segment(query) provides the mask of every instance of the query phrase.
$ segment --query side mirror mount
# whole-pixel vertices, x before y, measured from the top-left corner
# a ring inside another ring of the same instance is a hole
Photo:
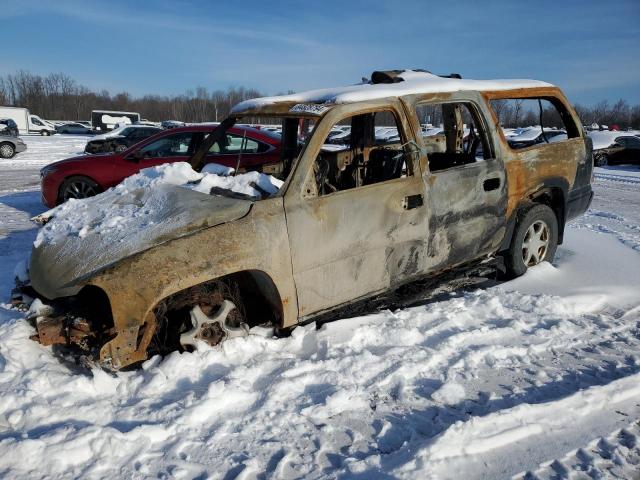
[[[145,157],[144,153],[140,150],[137,150],[128,155],[126,159],[133,162],[138,162]]]

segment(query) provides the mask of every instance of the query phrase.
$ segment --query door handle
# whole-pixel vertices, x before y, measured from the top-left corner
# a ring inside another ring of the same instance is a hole
[[[485,179],[483,183],[483,187],[485,191],[489,191],[496,190],[500,187],[501,182],[500,178],[496,177],[493,178]]]
[[[420,207],[424,204],[422,194],[413,195],[407,196],[403,199],[402,205],[405,210],[408,210]]]

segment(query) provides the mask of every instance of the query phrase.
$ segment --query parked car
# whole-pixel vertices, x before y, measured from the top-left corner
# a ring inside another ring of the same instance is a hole
[[[7,134],[5,130],[0,130],[0,158],[8,159],[14,157],[18,153],[25,151],[27,148],[27,146],[22,139],[12,134]]]
[[[631,132],[609,131],[593,131],[588,134],[591,138],[593,143],[594,157],[594,161],[595,165],[600,167],[609,165],[632,164],[640,164],[640,138]]]
[[[161,122],[161,127],[167,129],[179,127],[187,125],[185,123],[185,122],[173,120],[166,120]]]
[[[38,318],[36,338],[43,344],[63,344],[103,366],[114,370],[140,363],[150,355],[188,348],[195,337],[213,345],[268,323],[282,331],[339,309],[395,291],[399,286],[448,271],[463,272],[503,263],[508,276],[517,276],[544,261],[552,261],[567,221],[586,211],[593,196],[591,152],[575,111],[557,86],[532,80],[467,80],[414,71],[374,72],[372,83],[244,101],[198,147],[189,160],[196,170],[209,160],[208,152],[234,130],[232,125],[258,117],[266,124],[282,119],[281,178],[284,182],[278,193],[244,199],[219,190],[205,194],[165,183],[154,192],[165,210],[162,223],[145,225],[144,236],[131,233],[114,245],[112,237],[95,233],[88,236],[71,235],[34,244],[29,269],[33,294],[47,299],[54,313]],[[490,100],[551,98],[566,127],[566,141],[537,144],[525,150],[512,149],[496,128]],[[443,113],[445,139],[423,136],[418,121],[435,108]],[[325,149],[325,141],[333,126],[350,122],[350,147]],[[374,131],[376,125],[397,127],[400,142],[376,145]],[[117,211],[145,212],[138,196],[118,199]],[[464,117],[470,132],[466,143],[461,138]],[[139,168],[131,149],[132,170]]]
[[[531,146],[552,141],[555,136],[566,134],[565,130],[544,127],[544,131],[539,127],[532,127],[525,129],[519,133],[514,134],[507,137],[510,146],[517,149],[530,147]]]
[[[0,119],[0,127],[5,135],[10,135],[18,138],[19,132],[18,127],[16,123],[13,119],[7,118],[3,118],[5,119]]]
[[[157,134],[126,150],[100,155],[85,155],[55,162],[41,169],[42,200],[49,207],[53,207],[71,198],[87,198],[119,183],[125,178],[136,173],[141,169],[170,162],[186,161],[202,141],[216,126],[200,125],[163,130]],[[239,166],[241,170],[261,170],[280,161],[280,142],[278,136],[246,127],[237,127],[229,130],[224,139],[212,146],[205,163],[216,163],[234,168],[238,166],[238,154],[242,151],[241,162]]]
[[[74,122],[68,122],[70,123],[65,123],[56,127],[57,132],[61,134],[92,134],[93,132],[91,128],[84,125],[80,123]]]
[[[148,126],[160,128],[164,128],[161,124],[160,122],[153,122],[146,119],[140,119],[142,120],[133,123],[133,125],[140,126]]]
[[[85,147],[85,152],[91,154],[95,153],[118,152],[122,152],[145,139],[162,131],[162,129],[157,127],[145,126],[129,125],[115,129],[108,133],[96,136],[88,142]]]

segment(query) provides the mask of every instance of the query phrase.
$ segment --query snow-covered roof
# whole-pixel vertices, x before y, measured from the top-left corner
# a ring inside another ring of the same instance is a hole
[[[451,92],[467,90],[478,91],[511,90],[525,88],[553,87],[553,85],[542,81],[521,79],[478,80],[441,77],[430,73],[410,70],[405,70],[396,76],[403,80],[396,83],[361,84],[341,87],[314,90],[286,95],[256,98],[244,101],[233,107],[231,113],[240,113],[257,109],[278,103],[290,103],[341,104],[413,94]]]

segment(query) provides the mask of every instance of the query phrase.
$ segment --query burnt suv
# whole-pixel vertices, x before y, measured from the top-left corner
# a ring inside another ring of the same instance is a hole
[[[236,105],[230,114],[189,159],[195,170],[201,167],[211,146],[237,122],[259,118],[264,124],[282,123],[281,166],[278,174],[284,182],[277,193],[252,199],[226,195],[218,189],[206,194],[167,184],[159,187],[167,213],[163,222],[147,225],[139,240],[115,243],[98,234],[70,235],[56,243],[36,242],[30,260],[31,288],[52,307],[36,321],[36,339],[45,344],[66,344],[83,356],[113,370],[129,366],[157,353],[190,348],[196,338],[213,345],[267,322],[282,330],[441,272],[469,268],[501,257],[508,275],[517,276],[543,261],[552,261],[568,220],[584,212],[591,202],[592,152],[576,114],[561,91],[551,84],[530,80],[473,80],[437,76],[424,71],[375,72],[368,84],[249,100]],[[568,138],[514,150],[507,142],[491,102],[509,99],[533,99],[535,105],[545,101],[554,108]],[[348,143],[326,145],[327,138],[335,125],[351,126]],[[442,134],[424,137],[420,127],[427,117],[442,125]],[[376,142],[376,127],[397,128],[396,141]],[[136,198],[128,209],[146,209]]]

